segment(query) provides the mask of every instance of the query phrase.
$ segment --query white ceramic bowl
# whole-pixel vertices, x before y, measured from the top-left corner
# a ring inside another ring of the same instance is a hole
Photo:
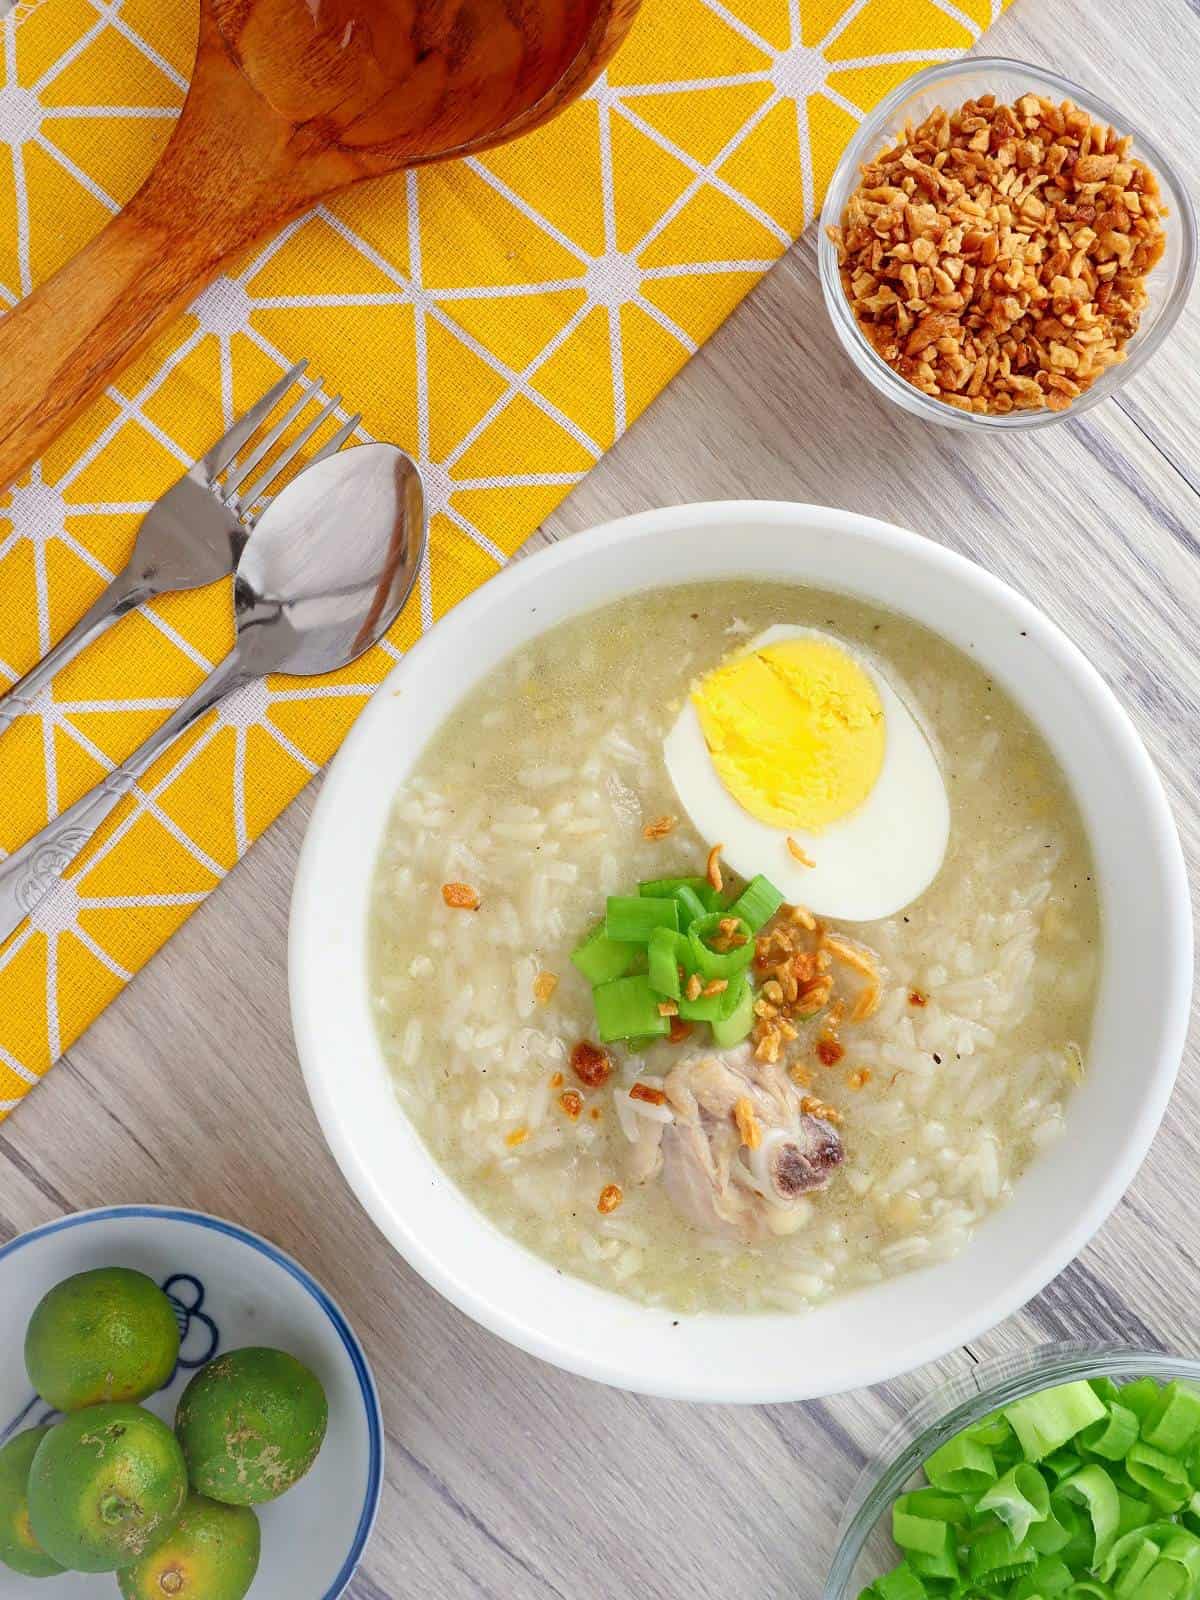
[[[973,563],[909,532],[850,513],[782,503],[732,502],[650,511],[576,537],[511,567],[459,605],[398,665],[358,722],[326,779],[302,852],[292,906],[290,975],[293,1022],[308,1087],[331,1148],[367,1211],[412,1265],[461,1309],[513,1343],[575,1372],[635,1390],[693,1400],[763,1402],[817,1396],[885,1379],[945,1353],[1013,1312],[1071,1260],[1119,1200],[1151,1143],[1171,1092],[1184,1037],[1191,980],[1191,923],[1180,845],[1161,786],[1137,735],[1108,689],[1073,644],[1026,600]],[[1075,789],[1093,845],[1105,920],[1120,954],[1104,961],[1088,1079],[1071,1098],[1067,1137],[1024,1175],[1010,1204],[989,1218],[959,1258],[829,1302],[807,1314],[678,1316],[644,1307],[557,1272],[486,1221],[437,1165],[396,1104],[372,1021],[367,983],[367,913],[375,862],[395,792],[430,737],[465,693],[524,641],[568,617],[650,587],[693,580],[752,576],[842,590],[921,621],[980,661],[1017,699],[1041,729]]]
[[[262,1558],[248,1600],[336,1600],[349,1583],[372,1531],[381,1493],[384,1443],[378,1395],[361,1347],[338,1307],[299,1264],[256,1234],[204,1213],[149,1206],[124,1206],[66,1216],[0,1246],[0,1441],[58,1416],[33,1394],[21,1361],[25,1330],[37,1302],[53,1285],[78,1272],[114,1265],[142,1270],[163,1286],[172,1300],[183,1333],[179,1362],[169,1384],[144,1404],[169,1422],[192,1374],[219,1352],[255,1344],[285,1349],[306,1363],[319,1377],[329,1398],[329,1428],[317,1462],[299,1485],[277,1501],[257,1508],[263,1533]],[[46,1587],[0,1566],[0,1600],[42,1592],[112,1600],[117,1591],[112,1575],[68,1574]]]

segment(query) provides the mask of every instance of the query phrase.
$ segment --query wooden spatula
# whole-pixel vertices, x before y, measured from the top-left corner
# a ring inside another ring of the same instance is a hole
[[[141,190],[86,248],[0,321],[0,489],[7,487],[234,254],[334,190],[405,167],[469,153],[509,139],[544,122],[581,93],[607,62],[628,30],[640,0],[200,0],[199,44],[190,90],[173,136]]]

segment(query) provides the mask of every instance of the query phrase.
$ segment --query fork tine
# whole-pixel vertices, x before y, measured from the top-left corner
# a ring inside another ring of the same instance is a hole
[[[338,452],[352,435],[362,419],[361,414],[355,414],[327,443],[310,458],[306,468]],[[261,515],[261,511],[257,515],[243,518],[250,528],[254,528]],[[252,506],[255,502],[251,499],[247,506]]]
[[[336,454],[350,438],[362,420],[362,415],[356,413],[330,440],[315,453],[307,464],[311,466],[331,455]]]
[[[293,461],[308,441],[335,411],[343,397],[339,394],[325,404],[321,410],[289,444],[283,455],[275,460],[251,488],[239,496],[233,507],[235,514],[240,518],[248,512],[271,484]]]
[[[288,390],[307,371],[308,361],[304,358],[279,380],[253,407],[237,420],[227,433],[204,456],[201,463],[210,484],[227,467],[258,427]]]
[[[319,390],[319,384],[313,388],[303,390],[278,421],[243,462],[239,462],[230,472],[225,484],[222,498],[226,504],[232,503],[238,491],[254,470],[274,446]]]

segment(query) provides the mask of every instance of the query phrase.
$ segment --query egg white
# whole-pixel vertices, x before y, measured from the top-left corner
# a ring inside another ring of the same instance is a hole
[[[748,813],[723,786],[711,759],[697,713],[690,696],[663,745],[667,769],[680,801],[697,831],[708,844],[722,842],[724,860],[745,878],[762,872],[788,899],[824,916],[855,922],[870,922],[899,912],[925,891],[940,869],[948,843],[950,823],[949,802],[937,755],[917,720],[872,660],[833,636],[813,629],[776,625],[746,645],[746,654],[788,638],[819,637],[849,655],[868,674],[879,696],[885,716],[885,753],[879,777],[866,798],[853,812],[817,833],[773,827]],[[786,848],[789,834],[816,864],[805,868]]]

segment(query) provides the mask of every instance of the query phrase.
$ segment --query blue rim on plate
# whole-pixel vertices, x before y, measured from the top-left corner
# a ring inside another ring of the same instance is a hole
[[[92,1222],[126,1218],[156,1218],[194,1225],[229,1236],[255,1249],[293,1277],[319,1306],[334,1327],[351,1362],[366,1412],[369,1438],[368,1489],[352,1547],[333,1584],[319,1600],[337,1600],[351,1580],[368,1543],[378,1512],[382,1488],[383,1442],[382,1414],[376,1386],[359,1341],[336,1303],[298,1262],[261,1236],[241,1226],[201,1212],[161,1206],[126,1205],[79,1212],[39,1226],[0,1246],[0,1262],[37,1239]]]

